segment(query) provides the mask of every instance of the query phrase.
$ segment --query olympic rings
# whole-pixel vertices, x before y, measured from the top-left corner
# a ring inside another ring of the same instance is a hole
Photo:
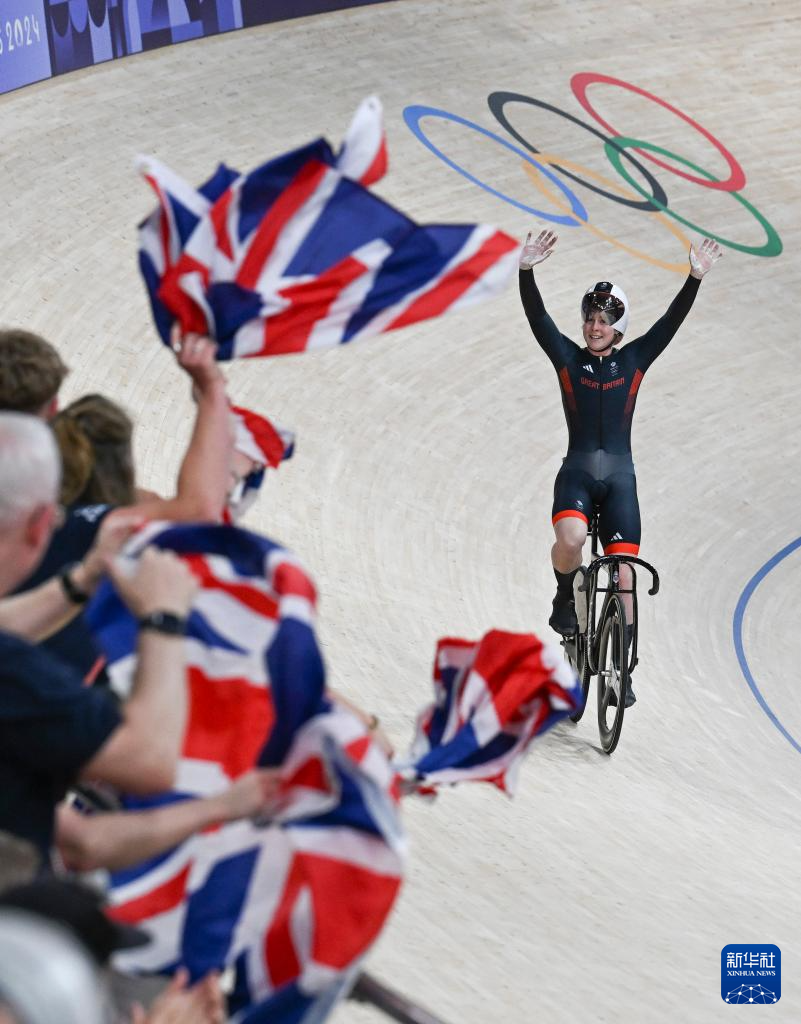
[[[685,275],[687,274],[687,264],[686,260],[681,263],[670,263],[651,256],[628,245],[598,228],[589,220],[583,226],[602,239],[608,241],[639,259],[664,269]],[[558,161],[559,169],[564,165],[575,171],[580,171],[623,193],[624,189],[607,178],[573,162],[558,156],[545,153],[538,153],[542,161],[556,167]],[[691,243],[689,238],[661,212],[653,212],[653,218],[663,224],[678,240],[683,246],[685,251],[688,251]],[[546,197],[559,206],[560,202],[558,198],[551,194],[546,186],[528,165],[524,165],[523,170]]]
[[[666,101],[643,89],[620,79],[594,72],[586,72],[573,75],[570,84],[574,95],[585,111],[614,136],[621,135],[593,109],[586,95],[587,86],[594,83],[602,83],[616,85],[651,100],[676,115],[694,128],[715,147],[727,162],[730,172],[729,177],[722,181],[702,171],[706,178],[695,177],[645,153],[640,154],[668,171],[704,187],[733,192],[741,190],[746,185],[746,176],[740,164],[728,150],[707,130],[697,122]],[[683,159],[682,162],[696,170],[701,170]]]
[[[693,223],[674,212],[666,204],[662,208],[664,213],[693,230],[716,240],[727,247],[752,255],[768,257],[778,256],[783,248],[779,235],[769,222],[737,191],[729,193],[751,213],[766,232],[767,240],[763,246],[749,246],[725,239]],[[623,167],[620,157],[622,148],[644,148],[674,159],[711,180],[716,180],[713,176],[687,159],[654,144],[618,135],[613,143],[609,142],[605,144],[606,154],[616,171],[641,195],[645,194],[641,186],[637,184]]]
[[[487,97],[490,110],[500,124],[520,143],[533,153],[539,153],[538,149],[532,145],[513,127],[505,113],[504,108],[508,102],[521,102],[542,108],[563,117],[593,134],[605,143],[609,140],[603,133],[589,124],[551,104],[520,94],[498,90]],[[638,161],[631,154],[625,153],[626,158],[643,174],[652,190],[654,201],[642,201],[635,199],[622,198],[589,183],[557,164],[553,165],[555,169],[577,183],[605,198],[625,206],[650,212],[659,210],[660,206],[655,204],[667,204],[667,197],[665,191],[653,175]]]
[[[489,94],[488,104],[493,115],[514,139],[525,147],[527,153],[493,132],[456,114],[424,105],[409,106],[404,111],[404,120],[415,136],[437,157],[468,180],[498,198],[545,221],[570,227],[582,226],[634,256],[666,269],[684,272],[686,266],[659,260],[629,246],[590,224],[587,210],[576,195],[548,167],[601,196],[630,208],[652,213],[687,247],[689,240],[666,217],[738,251],[762,257],[777,257],[784,249],[778,233],[762,214],[738,192],[746,182],[745,173],[737,160],[711,133],[682,111],[648,91],[617,78],[593,72],[584,72],[572,76],[571,86],[578,102],[601,126],[612,134],[611,139],[591,125],[549,103],[517,93],[498,91]],[[587,89],[593,82],[619,86],[654,102],[689,124],[716,148],[728,163],[729,175],[724,181],[688,160],[650,143],[621,135],[597,114],[587,98]],[[467,127],[500,144],[523,159],[525,172],[541,192],[563,212],[559,215],[537,210],[494,188],[470,173],[448,157],[424,135],[419,122],[426,116],[442,118]],[[707,188],[731,192],[735,199],[750,212],[765,231],[768,240],[761,246],[750,246],[728,240],[703,229],[671,210],[664,189],[648,169],[637,161],[627,148],[679,177]],[[600,175],[565,159],[549,155],[538,162],[528,154],[539,154],[539,150],[512,126],[504,110],[509,102],[521,102],[550,111],[588,131],[603,142],[607,158],[624,181],[643,197],[643,201],[634,199],[622,188]],[[638,170],[651,190],[650,194],[622,167],[624,158]],[[564,195],[571,209],[544,183],[544,176]],[[654,152],[696,172],[692,174],[656,157]]]
[[[405,108],[403,114],[406,124],[417,138],[431,151],[453,169],[473,183],[494,195],[536,217],[569,227],[576,227],[579,223],[588,221],[588,213],[578,197],[555,175],[533,159],[526,153],[494,133],[458,115],[433,107],[422,105],[413,105]],[[499,143],[533,165],[561,190],[569,202],[574,216],[566,216],[549,214],[526,205],[491,187],[467,171],[440,151],[424,134],[419,124],[421,118],[429,116],[442,118],[466,126]]]

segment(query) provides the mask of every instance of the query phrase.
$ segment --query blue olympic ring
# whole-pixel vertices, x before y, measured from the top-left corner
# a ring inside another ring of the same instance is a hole
[[[538,218],[569,227],[577,227],[589,219],[587,210],[576,195],[566,186],[562,180],[545,166],[532,158],[530,154],[525,152],[496,134],[467,119],[440,109],[423,105],[412,105],[405,108],[403,114],[406,124],[416,137],[432,152],[466,179],[497,197]],[[427,116],[437,117],[466,126],[499,143],[533,166],[559,188],[569,202],[575,216],[550,214],[527,205],[493,188],[464,169],[435,146],[425,135],[419,125],[420,119]]]

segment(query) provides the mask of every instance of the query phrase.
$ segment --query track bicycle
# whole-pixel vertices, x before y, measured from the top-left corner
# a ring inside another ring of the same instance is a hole
[[[600,739],[604,753],[611,754],[617,746],[622,728],[630,676],[638,661],[638,610],[636,565],[648,571],[653,579],[648,595],[656,595],[659,589],[659,577],[653,566],[636,556],[620,554],[600,555],[598,551],[598,509],[595,505],[590,523],[591,541],[591,558],[589,566],[581,566],[574,580],[574,596],[577,624],[574,635],[562,639],[566,657],[576,672],[582,688],[582,702],[570,719],[577,723],[585,711],[592,676],[597,676],[597,713]],[[631,594],[632,604],[631,645],[627,650],[626,635],[626,618],[623,600],[624,594]],[[624,564],[632,566],[631,588],[622,588],[620,581],[620,567]],[[605,587],[599,577],[602,569],[606,574]],[[600,612],[597,607],[599,593],[603,595]]]

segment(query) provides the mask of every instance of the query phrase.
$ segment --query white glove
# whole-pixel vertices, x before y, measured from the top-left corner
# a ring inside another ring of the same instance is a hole
[[[709,238],[705,238],[698,249],[692,244],[689,251],[689,259],[691,267],[691,275],[700,280],[711,269],[714,264],[722,255],[722,250],[718,243]]]
[[[551,255],[558,239],[557,235],[548,230],[543,230],[532,243],[530,231],[528,234],[520,256],[519,265],[520,269],[531,269],[536,265],[542,262]]]

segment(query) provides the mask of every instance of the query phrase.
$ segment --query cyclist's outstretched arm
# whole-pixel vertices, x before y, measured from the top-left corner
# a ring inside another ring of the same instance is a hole
[[[557,235],[544,229],[533,242],[530,231],[522,250],[519,263],[519,285],[522,304],[533,333],[536,339],[557,369],[566,363],[565,346],[571,344],[561,334],[552,319],[546,311],[541,295],[534,279],[533,268],[550,256],[557,242]]]
[[[713,240],[705,238],[699,247],[691,245],[689,250],[690,272],[682,287],[670,305],[667,311],[646,334],[633,343],[640,351],[640,360],[647,366],[664,350],[675,335],[692,307],[702,279],[722,254],[720,246]]]

